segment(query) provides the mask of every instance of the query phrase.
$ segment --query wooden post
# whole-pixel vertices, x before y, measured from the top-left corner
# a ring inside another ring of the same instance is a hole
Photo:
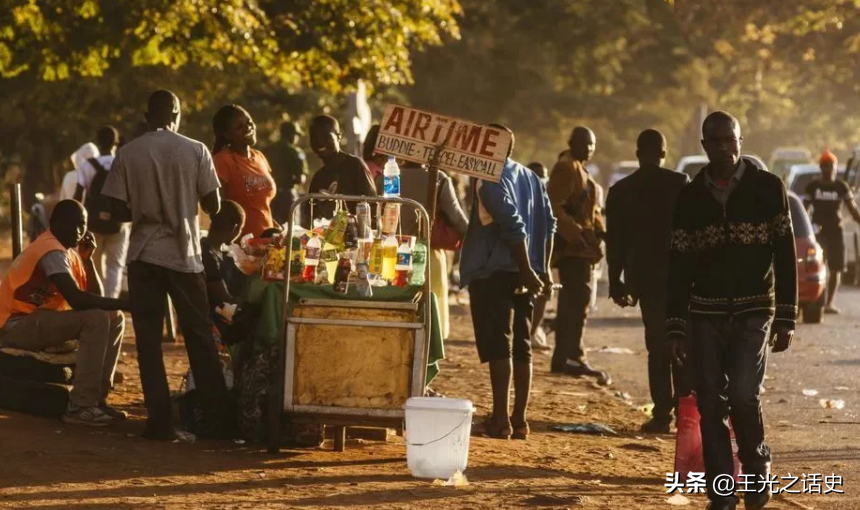
[[[12,230],[12,237],[13,259],[17,257],[21,252],[23,248],[22,213],[21,188],[21,183],[15,183],[9,185],[11,198],[10,203],[11,208]]]
[[[346,426],[334,426],[334,451],[339,452],[345,451],[346,439]]]
[[[438,176],[439,174],[438,161],[442,151],[444,148],[444,144],[436,147],[434,154],[429,163],[429,180],[427,204],[427,210],[429,218],[429,224],[430,230],[426,233],[428,241],[428,251],[431,249],[429,241],[430,240],[437,211],[438,193]]]

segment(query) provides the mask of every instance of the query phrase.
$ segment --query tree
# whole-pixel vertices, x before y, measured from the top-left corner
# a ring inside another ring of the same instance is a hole
[[[0,155],[19,154],[27,170],[25,185],[29,196],[38,187],[52,189],[69,154],[82,143],[91,139],[98,126],[108,123],[120,124],[127,134],[141,117],[146,94],[159,87],[172,88],[184,102],[184,132],[208,140],[211,136],[211,111],[226,102],[250,103],[257,122],[274,129],[287,106],[301,109],[292,116],[334,104],[336,95],[353,86],[359,78],[374,84],[399,85],[411,80],[411,54],[459,34],[456,17],[461,10],[456,0],[291,0],[47,0],[0,0],[0,83],[6,100],[0,106],[6,120],[0,128]]]

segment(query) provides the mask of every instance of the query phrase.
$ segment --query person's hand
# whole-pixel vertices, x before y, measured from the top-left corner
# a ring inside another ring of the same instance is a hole
[[[778,325],[774,327],[769,340],[769,344],[772,348],[772,353],[778,353],[786,351],[791,345],[794,335],[794,330],[787,326]]]
[[[81,240],[78,244],[78,252],[81,257],[84,261],[88,261],[91,257],[95,250],[97,246],[94,235],[93,233],[88,231]]]
[[[519,276],[519,283],[521,288],[525,288],[527,292],[534,294],[538,294],[542,292],[544,284],[539,276],[532,270],[530,269],[526,271],[520,271]]]
[[[583,240],[587,246],[595,246],[599,244],[597,235],[594,230],[590,229],[582,230],[582,236]]]
[[[543,286],[543,294],[548,296],[552,294],[553,290],[554,282],[551,269],[547,271],[540,276]]]
[[[675,337],[668,340],[668,344],[667,346],[671,359],[679,366],[683,366],[686,360],[686,352],[684,346],[684,342],[682,338]]]
[[[125,299],[119,298],[121,299],[117,299],[120,301],[119,310],[131,313],[131,302],[129,299]]]

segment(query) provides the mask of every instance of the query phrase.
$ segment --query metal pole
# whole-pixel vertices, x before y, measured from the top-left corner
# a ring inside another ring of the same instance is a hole
[[[17,257],[21,252],[23,248],[22,215],[21,183],[10,184],[12,228],[13,259]]]

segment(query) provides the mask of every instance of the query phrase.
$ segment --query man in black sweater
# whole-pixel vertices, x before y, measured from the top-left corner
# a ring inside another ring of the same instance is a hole
[[[653,404],[652,419],[643,425],[642,431],[648,433],[669,433],[673,409],[677,407],[677,396],[682,395],[680,370],[673,366],[671,357],[665,346],[666,298],[673,213],[677,197],[688,181],[685,174],[662,168],[666,155],[666,139],[658,130],[648,129],[641,133],[637,142],[637,155],[641,168],[610,188],[606,203],[607,227],[607,259],[609,270],[610,298],[621,308],[640,305],[645,331],[650,391]]]
[[[739,502],[736,496],[720,490],[714,482],[733,474],[732,450],[727,418],[731,417],[744,474],[755,476],[757,492],[744,492],[745,508],[751,510],[763,509],[772,496],[761,478],[770,476],[770,451],[765,442],[760,396],[769,345],[774,353],[785,351],[791,345],[797,314],[797,280],[795,247],[785,188],[781,180],[760,167],[754,160],[740,157],[742,139],[738,121],[728,113],[718,111],[709,115],[703,125],[703,145],[711,163],[680,193],[675,211],[672,234],[667,323],[667,340],[677,363],[684,359],[683,340],[690,324],[692,364],[695,374],[710,510],[734,510]]]

